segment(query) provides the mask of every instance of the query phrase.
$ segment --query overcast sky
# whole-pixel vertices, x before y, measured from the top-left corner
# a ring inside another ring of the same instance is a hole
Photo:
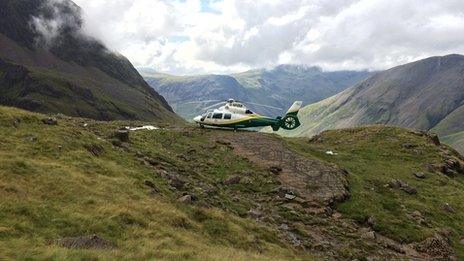
[[[149,67],[161,72],[178,74],[217,73],[238,72],[253,68],[270,67],[283,63],[317,65],[327,70],[352,69],[383,69],[430,56],[464,52],[464,0],[234,0],[219,0],[215,1],[199,0],[174,1],[162,0],[73,0],[83,8],[86,32],[102,41],[111,49],[128,57],[136,67]]]

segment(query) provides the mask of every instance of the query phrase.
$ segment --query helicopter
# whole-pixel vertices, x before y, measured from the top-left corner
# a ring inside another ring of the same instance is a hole
[[[268,126],[272,127],[273,131],[277,131],[281,128],[287,130],[291,130],[295,129],[301,125],[297,115],[302,104],[302,101],[295,101],[291,107],[289,108],[284,117],[280,117],[272,118],[260,115],[249,110],[244,103],[232,99],[228,99],[220,108],[209,110],[205,113],[194,118],[193,120],[203,128],[207,126],[237,129],[240,128],[263,127]]]

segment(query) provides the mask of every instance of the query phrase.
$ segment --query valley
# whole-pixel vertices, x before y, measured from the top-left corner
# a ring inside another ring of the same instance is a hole
[[[346,71],[326,72],[318,67],[314,67],[299,65],[280,65],[271,69],[259,69],[231,75],[209,75],[187,76],[175,76],[157,73],[141,72],[145,79],[155,90],[165,97],[176,113],[188,121],[202,113],[213,105],[231,98],[247,103],[252,110],[260,114],[274,117],[284,114],[286,109],[296,100],[301,100],[305,104],[310,104],[331,96],[370,76],[372,72],[362,71]]]

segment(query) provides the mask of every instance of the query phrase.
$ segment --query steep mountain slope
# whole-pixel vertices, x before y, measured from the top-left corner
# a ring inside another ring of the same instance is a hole
[[[100,43],[84,35],[81,31],[82,24],[79,7],[70,1],[22,0],[6,0],[0,2],[0,103],[41,112],[59,112],[67,114],[107,120],[114,119],[140,119],[166,121],[175,121],[179,120],[162,96],[149,87],[127,59],[111,52]]]
[[[464,235],[464,212],[463,197],[464,159],[446,146],[437,144],[435,140],[425,134],[392,127],[378,126],[327,132],[313,139],[283,139],[277,136],[251,132],[213,131],[187,127],[182,128],[121,132],[120,127],[142,125],[147,123],[130,121],[105,122],[56,115],[57,125],[49,125],[45,115],[0,106],[0,252],[5,259],[153,259],[242,260],[381,259],[396,260],[464,257],[464,246],[459,243]],[[327,148],[335,150],[336,155],[326,155]]]
[[[443,142],[451,146],[461,153],[464,154],[464,131],[462,131],[457,133],[456,133],[445,136],[442,137]]]
[[[450,55],[442,57],[433,57],[397,67],[376,74],[354,86],[334,96],[315,104],[305,107],[299,114],[303,125],[294,132],[284,134],[310,136],[327,129],[350,127],[368,124],[378,123],[394,125],[423,130],[433,130],[442,135],[447,135],[464,130],[464,64],[464,56],[458,55]]]
[[[316,102],[339,92],[370,75],[369,72],[342,71],[336,72],[324,72],[320,68],[295,65],[282,65],[270,70],[254,70],[232,75],[211,75],[184,77],[180,77],[161,74],[148,74],[144,75],[147,82],[167,99],[177,113],[188,120],[194,116],[200,114],[204,108],[218,102],[217,100],[223,100],[231,98],[271,106],[266,107],[249,104],[252,110],[265,115],[273,116],[282,114],[295,100],[302,100],[305,104]]]

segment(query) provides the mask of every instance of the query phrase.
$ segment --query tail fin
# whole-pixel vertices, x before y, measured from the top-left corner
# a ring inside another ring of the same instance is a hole
[[[302,101],[295,101],[289,109],[286,114],[286,116],[291,115],[297,115],[297,114],[300,109],[302,105]]]
[[[290,107],[285,116],[280,121],[280,127],[281,127],[286,130],[291,130],[295,129],[301,125],[297,115],[302,105],[302,101],[295,101],[291,107]]]

